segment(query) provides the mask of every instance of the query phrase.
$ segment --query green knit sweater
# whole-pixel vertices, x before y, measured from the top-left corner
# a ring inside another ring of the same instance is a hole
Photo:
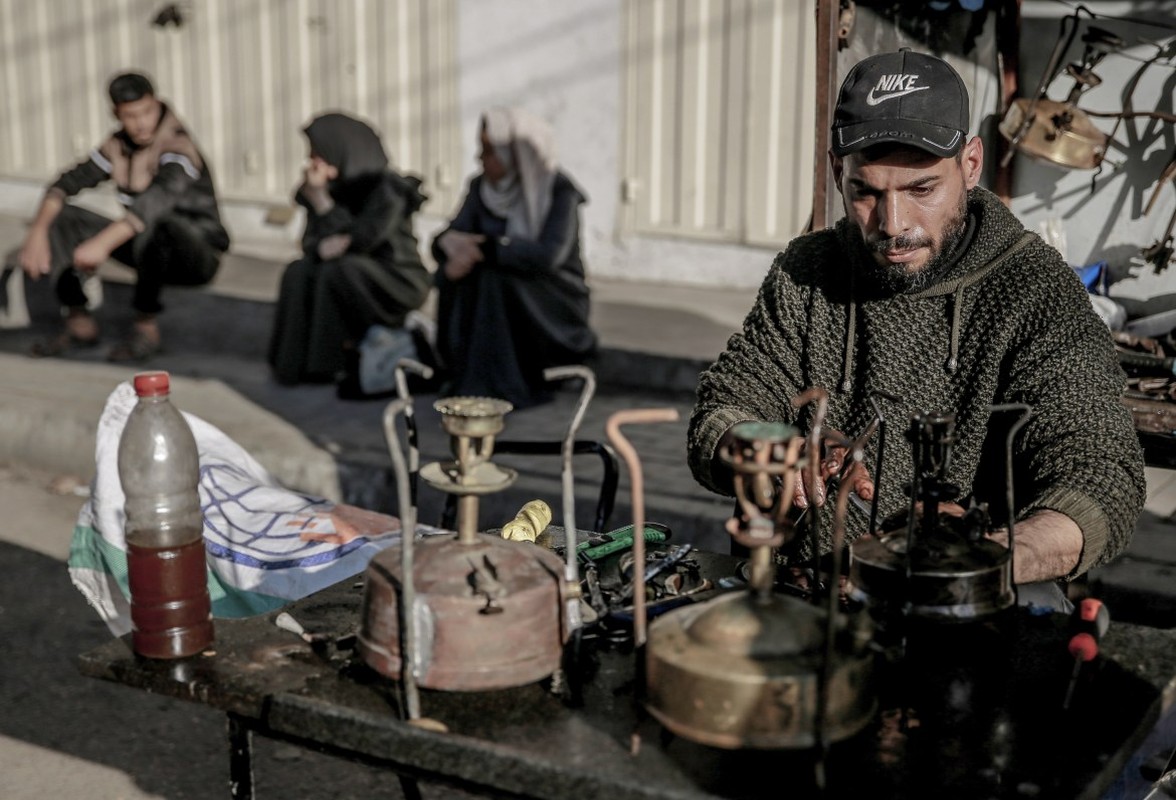
[[[974,188],[967,198],[974,229],[970,243],[937,284],[920,292],[887,296],[870,285],[877,268],[844,218],[833,228],[798,237],[775,261],[739,334],[730,338],[725,353],[702,375],[687,438],[692,473],[703,486],[728,496],[732,489],[711,472],[717,445],[724,431],[742,420],[781,420],[805,428],[814,408],[793,409],[789,401],[810,386],[829,391],[826,426],[857,437],[874,418],[870,394],[879,389],[901,398],[897,403],[879,399],[887,424],[883,473],[877,480],[881,518],[902,510],[908,501],[904,489],[914,473],[911,449],[904,435],[915,412],[955,412],[957,433],[948,479],[991,506],[995,518],[1004,517],[1006,437],[1017,413],[989,411],[991,404],[1026,403],[1034,412],[1014,441],[1013,466],[1017,520],[1039,509],[1053,509],[1073,519],[1084,533],[1084,549],[1073,577],[1118,555],[1128,544],[1145,496],[1142,454],[1130,415],[1119,399],[1125,383],[1107,327],[1094,312],[1081,283],[1057,252],[1031,233],[989,191]],[[859,513],[846,522],[851,539],[865,531],[868,521]],[[866,464],[875,464],[877,436],[867,445]],[[831,525],[823,524],[824,548],[828,550]]]

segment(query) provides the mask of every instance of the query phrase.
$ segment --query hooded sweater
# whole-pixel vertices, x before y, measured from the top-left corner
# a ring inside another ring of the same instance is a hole
[[[1016,434],[1011,452],[1016,520],[1046,508],[1067,515],[1081,527],[1085,546],[1071,578],[1118,555],[1129,542],[1145,496],[1142,452],[1129,413],[1120,400],[1125,381],[1108,329],[1095,313],[1078,278],[1057,251],[1026,230],[993,194],[977,187],[968,194],[970,238],[932,287],[898,294],[877,288],[877,268],[850,221],[842,218],[835,227],[798,237],[777,257],[739,334],[732,336],[720,357],[701,377],[688,432],[688,457],[694,477],[709,490],[730,496],[731,484],[713,471],[717,445],[730,426],[745,420],[785,421],[807,431],[814,405],[793,408],[790,400],[812,386],[829,392],[824,426],[856,438],[877,418],[872,401],[878,402],[887,423],[882,474],[874,476],[881,520],[906,508],[914,467],[911,447],[903,435],[915,413],[953,412],[957,430],[947,477],[969,497],[988,504],[995,523],[1007,522],[1006,484],[1007,435],[1020,413],[990,410],[993,405],[1024,403],[1033,413]],[[852,513],[845,523],[850,541],[865,532],[869,519]],[[879,437],[873,435],[865,446],[865,464],[875,465]],[[823,551],[830,549],[831,524],[821,524]],[[874,394],[879,390],[899,398],[892,402]],[[822,513],[831,521],[831,502]]]

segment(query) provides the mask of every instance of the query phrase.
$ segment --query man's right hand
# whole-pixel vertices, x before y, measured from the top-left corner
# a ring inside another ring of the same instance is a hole
[[[818,484],[812,487],[812,469],[806,468],[797,473],[793,504],[799,508],[807,508],[811,500],[814,505],[821,506],[826,502],[825,487],[830,478],[841,474],[846,459],[850,457],[849,449],[841,444],[827,443],[820,465]],[[875,484],[862,462],[852,462],[840,481],[850,483],[852,491],[865,501],[870,501],[874,498]]]
[[[51,250],[49,238],[47,231],[35,229],[30,231],[18,254],[18,263],[30,279],[37,280],[43,275],[48,275],[51,269]]]

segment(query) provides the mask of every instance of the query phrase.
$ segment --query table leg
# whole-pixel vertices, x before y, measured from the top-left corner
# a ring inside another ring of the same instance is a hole
[[[246,719],[229,711],[227,715],[228,736],[230,751],[230,799],[235,800],[253,800],[252,743],[252,728]]]
[[[398,775],[399,780],[402,792],[407,800],[421,800],[422,796],[420,790],[419,785],[416,779],[402,775]]]

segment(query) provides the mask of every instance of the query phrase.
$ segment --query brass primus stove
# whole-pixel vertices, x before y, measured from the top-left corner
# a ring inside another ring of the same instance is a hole
[[[402,679],[400,596],[410,596],[415,644],[415,680],[422,687],[441,690],[477,691],[518,686],[539,680],[557,672],[567,631],[563,613],[563,564],[553,552],[532,545],[507,541],[496,535],[478,533],[478,497],[503,490],[512,485],[518,473],[490,461],[496,435],[504,429],[504,417],[513,407],[503,400],[479,397],[452,397],[438,400],[433,406],[442,414],[442,428],[451,436],[452,461],[425,464],[419,475],[430,487],[458,496],[457,536],[430,536],[409,546],[416,561],[405,576],[400,546],[392,546],[373,557],[367,569],[358,651],[369,666],[387,677]]]
[[[961,517],[943,513],[940,505],[955,500],[960,494],[959,488],[948,481],[952,447],[955,441],[955,415],[950,413],[921,413],[913,416],[907,435],[913,449],[914,479],[908,490],[910,503],[904,527],[853,542],[850,549],[853,598],[867,603],[881,620],[946,623],[990,618],[1015,604],[1016,597],[1012,579],[1012,549],[984,537],[988,529],[987,508],[975,505]],[[1010,473],[1008,507],[1013,509]]]
[[[733,427],[734,441],[721,457],[733,469],[735,493],[743,514],[728,521],[728,534],[751,550],[750,588],[726,594],[707,602],[670,612],[651,623],[647,652],[646,708],[671,732],[698,743],[724,748],[786,749],[820,746],[852,736],[868,723],[877,708],[871,680],[874,660],[870,646],[872,628],[865,614],[850,616],[836,613],[838,591],[833,580],[829,608],[774,592],[774,550],[789,541],[794,531],[788,516],[804,441],[795,428],[782,423],[744,422]],[[845,521],[842,501],[840,525]]]

